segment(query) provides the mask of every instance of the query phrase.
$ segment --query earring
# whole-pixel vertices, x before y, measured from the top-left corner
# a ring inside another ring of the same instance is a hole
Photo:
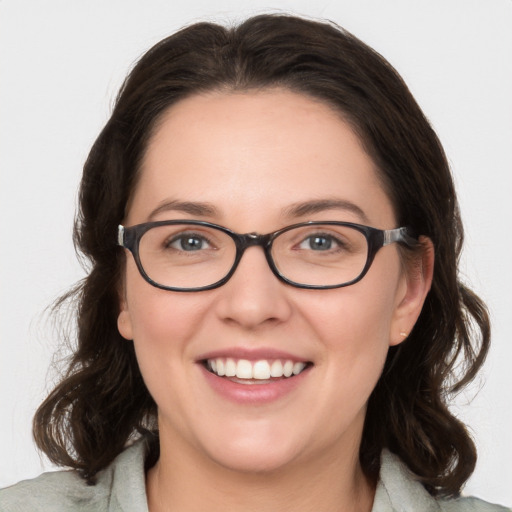
[[[408,334],[407,332],[403,331],[402,331],[398,334],[404,338],[407,338]]]

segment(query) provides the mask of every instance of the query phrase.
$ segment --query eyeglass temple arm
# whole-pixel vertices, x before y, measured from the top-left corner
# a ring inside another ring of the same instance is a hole
[[[117,241],[118,245],[124,247],[124,226],[120,225],[118,227],[118,234]]]
[[[383,246],[385,246],[395,242],[400,242],[404,243],[409,246],[413,246],[418,243],[418,239],[411,235],[407,227],[401,227],[396,229],[386,230],[383,231],[384,237]]]

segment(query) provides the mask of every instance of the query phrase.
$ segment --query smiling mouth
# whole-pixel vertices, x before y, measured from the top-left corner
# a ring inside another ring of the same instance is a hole
[[[274,380],[291,378],[300,374],[307,368],[313,364],[309,362],[295,362],[291,360],[269,360],[263,359],[255,361],[251,361],[246,359],[220,358],[207,359],[203,361],[205,368],[210,372],[220,377],[224,377],[243,384],[261,384],[271,382]]]

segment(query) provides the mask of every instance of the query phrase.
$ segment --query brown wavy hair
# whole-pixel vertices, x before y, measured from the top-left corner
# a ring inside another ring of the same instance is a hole
[[[490,333],[487,311],[481,300],[458,279],[458,262],[463,240],[463,231],[450,169],[440,142],[400,76],[384,58],[348,32],[331,23],[322,23],[285,15],[261,15],[229,28],[210,23],[196,23],[159,42],[140,59],[124,82],[110,118],[94,144],[84,167],[74,234],[77,251],[89,262],[89,275],[57,304],[73,299],[77,312],[77,340],[65,376],[38,410],[33,421],[36,444],[55,463],[77,469],[90,481],[123,450],[127,442],[148,432],[153,432],[152,464],[158,456],[156,406],[144,384],[131,344],[118,333],[119,292],[125,254],[116,244],[116,232],[137,181],[144,152],[162,114],[179,100],[204,91],[243,91],[280,87],[318,99],[335,108],[352,127],[376,164],[401,224],[433,240],[436,260],[433,283],[420,316],[407,341],[390,349],[384,371],[369,401],[359,458],[368,477],[377,477],[381,450],[385,447],[400,456],[432,495],[455,496],[473,471],[476,459],[475,447],[464,425],[450,413],[446,402],[475,376],[487,353]]]

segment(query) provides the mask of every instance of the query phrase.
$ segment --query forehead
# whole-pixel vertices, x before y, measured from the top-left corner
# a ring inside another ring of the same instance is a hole
[[[160,119],[149,142],[142,164],[140,178],[129,213],[130,217],[137,216],[137,221],[143,222],[151,209],[166,200],[195,201],[208,202],[216,206],[220,216],[249,216],[264,209],[268,215],[281,213],[292,204],[315,199],[338,199],[360,203],[376,221],[384,212],[392,215],[390,203],[381,185],[374,163],[364,150],[357,136],[340,114],[321,101],[285,90],[267,90],[258,92],[226,93],[218,92],[192,96],[171,107]]]

